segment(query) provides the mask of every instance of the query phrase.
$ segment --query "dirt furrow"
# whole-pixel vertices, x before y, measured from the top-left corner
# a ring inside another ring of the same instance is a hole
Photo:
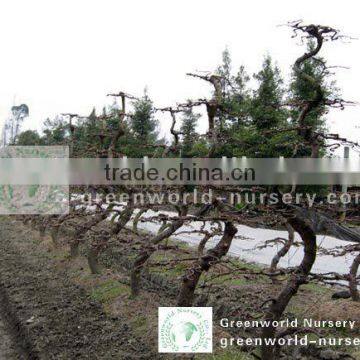
[[[7,327],[2,319],[0,319],[0,359],[13,360],[18,359],[18,354],[15,348],[15,346],[12,340],[10,335],[9,335]]]
[[[13,316],[13,326],[18,329],[18,333],[24,343],[24,348],[31,353],[34,359],[140,359],[155,358],[144,345],[132,336],[131,329],[118,318],[108,318],[100,305],[92,300],[83,289],[69,281],[66,271],[61,271],[52,267],[45,254],[37,253],[35,245],[33,249],[21,246],[26,234],[23,229],[16,229],[16,223],[8,218],[1,218],[0,223],[0,285],[4,291]]]

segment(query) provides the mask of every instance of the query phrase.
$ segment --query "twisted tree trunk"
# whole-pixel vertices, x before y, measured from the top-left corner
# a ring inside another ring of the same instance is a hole
[[[131,192],[129,201],[126,207],[125,208],[121,213],[119,220],[114,224],[111,230],[111,235],[117,235],[127,224],[131,219],[132,216],[134,212],[134,200],[133,195]]]
[[[134,297],[138,295],[140,290],[141,276],[141,271],[145,263],[156,250],[155,246],[172,235],[184,224],[184,220],[180,219],[174,221],[163,231],[159,233],[155,236],[149,241],[150,244],[144,248],[136,258],[132,266],[131,276],[131,295]],[[187,208],[185,206],[180,213],[180,216],[185,216],[187,212]]]
[[[156,246],[162,241],[168,238],[175,233],[178,229],[182,227],[185,221],[182,219],[177,219],[168,225],[162,232],[157,234],[149,241],[149,245],[144,248],[137,257],[134,262],[132,266],[131,277],[131,293],[134,297],[139,294],[141,278],[141,271],[143,267],[152,254],[156,251]],[[195,217],[202,216],[212,208],[212,205],[209,204],[205,205],[194,214]],[[180,217],[186,215],[188,210],[184,205],[179,212]]]
[[[304,220],[298,217],[288,218],[289,224],[299,233],[304,244],[304,256],[302,261],[295,273],[292,274],[285,287],[276,299],[274,299],[265,316],[265,321],[269,321],[270,325],[268,327],[264,327],[262,333],[263,342],[261,352],[262,360],[272,360],[276,359],[276,347],[264,344],[266,339],[274,339],[276,336],[276,329],[272,322],[280,320],[287,306],[292,298],[297,292],[300,286],[307,282],[307,278],[311,270],[316,258],[317,247],[316,242],[316,235],[310,225]]]
[[[50,235],[54,246],[56,248],[58,247],[59,243],[58,241],[60,228],[65,221],[69,218],[70,214],[71,213],[67,214],[61,215],[54,225],[52,227],[50,231]]]
[[[212,266],[220,261],[222,257],[227,254],[231,245],[233,239],[237,231],[236,227],[234,226],[232,222],[226,222],[223,236],[216,246],[212,249],[208,250],[205,255],[201,257],[198,261],[194,262],[193,266],[188,270],[182,280],[182,284],[177,302],[177,306],[189,307],[193,305],[195,290],[201,276],[204,271],[208,271]]]
[[[207,243],[213,235],[210,233],[206,233],[200,242],[197,249],[199,257],[200,256],[202,256],[206,245]]]
[[[357,286],[357,274],[360,264],[360,254],[358,254],[355,259],[354,259],[350,269],[349,280],[349,286],[351,297],[353,301],[360,301],[360,297],[359,292]]]
[[[74,235],[70,243],[70,255],[73,259],[79,255],[79,246],[82,240],[88,231],[95,226],[104,220],[105,220],[108,215],[110,210],[108,210],[94,216],[89,220],[84,223],[76,230]]]
[[[138,224],[140,219],[142,215],[148,211],[148,209],[146,208],[142,209],[140,209],[138,213],[135,216],[133,220],[133,227],[132,227],[134,232],[137,234],[138,234]]]
[[[132,203],[127,205],[127,206],[121,214],[119,219],[117,223],[111,228],[110,233],[106,232],[103,236],[103,242],[92,245],[90,244],[87,252],[87,256],[88,264],[92,274],[100,274],[101,272],[99,264],[98,259],[99,254],[105,249],[108,243],[109,238],[113,235],[117,235],[126,225],[130,220],[134,210]],[[94,226],[98,223],[105,219],[111,211],[109,208],[107,211],[99,215],[98,217],[90,227]]]
[[[286,223],[285,225],[287,229],[288,233],[288,239],[283,246],[272,259],[269,271],[272,273],[274,273],[281,258],[285,256],[289,251],[294,242],[295,235],[294,234],[294,230],[289,223]]]
[[[99,251],[94,247],[90,246],[87,252],[87,259],[90,270],[93,275],[102,273],[101,272],[101,271],[98,260]]]

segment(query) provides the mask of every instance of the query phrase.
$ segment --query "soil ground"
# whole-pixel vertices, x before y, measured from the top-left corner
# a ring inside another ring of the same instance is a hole
[[[249,360],[255,357],[235,349],[219,349],[218,342],[219,337],[250,335],[241,333],[231,334],[215,326],[215,351],[214,355],[178,356],[157,354],[157,306],[175,306],[177,289],[188,262],[171,263],[171,259],[194,258],[194,250],[181,244],[175,246],[169,241],[172,250],[158,251],[152,258],[143,280],[143,290],[137,299],[130,298],[128,262],[132,260],[140,239],[135,247],[128,244],[134,240],[134,233],[123,231],[118,246],[112,246],[101,257],[102,275],[91,275],[85,257],[70,259],[66,239],[55,248],[49,236],[40,238],[37,231],[13,218],[3,216],[0,220],[0,294],[2,298],[0,312],[5,320],[0,323],[0,359],[145,359],[186,359]],[[263,305],[265,301],[279,292],[286,278],[279,279],[279,284],[275,285],[266,277],[242,272],[230,276],[226,275],[228,268],[226,263],[215,267],[201,279],[200,286],[206,284],[203,291],[209,297],[204,304],[200,291],[197,305],[214,306],[215,320],[223,315],[232,319],[260,319],[263,315]],[[360,307],[349,300],[331,301],[333,290],[316,284],[309,284],[302,287],[297,296],[293,298],[285,316],[299,318],[306,316],[318,319],[340,318],[360,319]],[[259,271],[256,265],[238,262],[241,269]],[[354,359],[360,359],[356,349],[351,349]],[[171,265],[158,267],[160,261]],[[354,336],[343,332],[342,335]],[[355,335],[360,333],[358,327]],[[334,335],[329,328],[329,334]]]
[[[7,327],[4,323],[4,321],[0,320],[0,359],[4,359],[13,360],[17,359],[18,355],[10,336],[8,332],[8,328]]]
[[[136,338],[131,332],[131,328],[120,319],[106,315],[101,304],[90,297],[83,288],[70,280],[65,269],[58,268],[48,253],[41,251],[37,245],[32,232],[24,227],[19,222],[1,218],[0,239],[0,282],[2,289],[6,290],[7,302],[6,315],[10,325],[17,328],[17,334],[13,334],[12,341],[25,351],[27,359],[110,359],[114,358],[123,359],[154,359],[154,355],[142,342],[132,345]],[[1,340],[8,353],[3,359],[11,359],[11,348],[9,337],[5,336]]]

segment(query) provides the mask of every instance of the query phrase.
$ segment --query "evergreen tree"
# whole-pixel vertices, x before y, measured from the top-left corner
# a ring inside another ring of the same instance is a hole
[[[44,141],[46,145],[62,145],[64,144],[69,132],[68,130],[68,126],[65,122],[61,117],[57,116],[54,120],[46,119],[46,120],[43,125],[44,127]]]
[[[153,104],[148,95],[146,89],[142,98],[138,100],[133,103],[134,109],[134,113],[131,119],[131,129],[138,143],[143,144],[150,144],[155,142],[158,134],[156,130],[158,122],[154,117],[153,108]]]
[[[222,54],[222,63],[217,69],[217,73],[222,79],[222,83],[223,95],[225,98],[229,96],[230,84],[232,80],[232,64],[230,52],[228,48],[226,47]]]
[[[29,146],[42,145],[43,141],[40,136],[36,130],[28,130],[23,132],[22,132],[18,135],[16,139],[15,144],[19,146]]]
[[[238,72],[235,76],[231,77],[231,91],[226,101],[225,106],[229,114],[228,117],[233,123],[236,128],[246,125],[249,121],[250,117],[251,102],[250,93],[248,87],[248,83],[250,78],[245,70],[244,66],[240,66]]]
[[[284,124],[286,117],[286,113],[280,106],[284,95],[283,84],[279,68],[274,64],[270,56],[266,56],[261,69],[257,74],[254,74],[254,78],[258,81],[258,86],[254,93],[251,108],[252,121],[256,128],[260,130],[270,129]]]
[[[246,72],[243,66],[240,67],[236,75],[233,75],[231,58],[229,50],[226,48],[222,55],[222,63],[217,69],[217,73],[222,77],[223,85],[223,99],[221,117],[220,121],[221,125],[220,131],[229,141],[224,142],[222,146],[218,146],[217,156],[223,155],[226,156],[233,156],[234,152],[239,153],[242,146],[238,136],[245,131],[249,121],[250,99],[250,94],[248,88],[249,77]]]
[[[194,113],[192,108],[187,108],[184,112],[182,119],[182,123],[180,131],[183,135],[182,142],[182,157],[189,157],[194,156],[193,148],[195,143],[197,139],[197,135],[196,130],[197,123],[201,115],[197,113]]]

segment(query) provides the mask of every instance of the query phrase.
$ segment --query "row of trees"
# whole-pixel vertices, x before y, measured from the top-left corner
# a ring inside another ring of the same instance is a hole
[[[242,65],[236,73],[233,72],[230,54],[227,48],[223,53],[222,63],[211,76],[218,78],[221,106],[215,120],[222,135],[219,146],[213,156],[250,156],[254,157],[299,156],[309,155],[311,151],[294,132],[285,131],[295,126],[299,111],[290,105],[307,101],[313,97],[314,87],[302,78],[298,72],[293,71],[290,84],[286,85],[279,68],[269,55],[265,57],[260,71],[253,76],[255,90],[250,88],[251,78]],[[124,127],[124,134],[116,144],[118,152],[129,157],[159,156],[158,145],[168,140],[159,138],[157,117],[159,109],[155,108],[146,90],[141,98],[130,97],[132,110],[129,120]],[[94,109],[88,117],[76,116],[74,139],[75,143],[74,156],[93,156],[107,145],[105,135],[114,131],[118,123],[119,107],[116,103],[105,109],[99,117]],[[198,123],[201,119],[201,112],[194,108],[190,100],[182,108],[180,121],[175,125],[180,129],[174,129],[181,137],[181,142],[172,156],[194,157],[207,156],[208,150],[207,138],[197,133]],[[67,144],[71,132],[66,116],[61,115],[52,120],[47,119],[44,124],[43,136],[31,130],[20,133],[15,140],[16,145],[42,145]],[[324,60],[311,58],[305,61],[301,72],[313,77],[328,99],[338,96],[338,91]],[[325,130],[325,106],[319,106],[308,114],[305,125],[317,131]],[[307,45],[309,51],[315,47],[312,39]],[[93,144],[94,151],[89,151],[89,144]],[[198,105],[206,104],[200,98]]]

